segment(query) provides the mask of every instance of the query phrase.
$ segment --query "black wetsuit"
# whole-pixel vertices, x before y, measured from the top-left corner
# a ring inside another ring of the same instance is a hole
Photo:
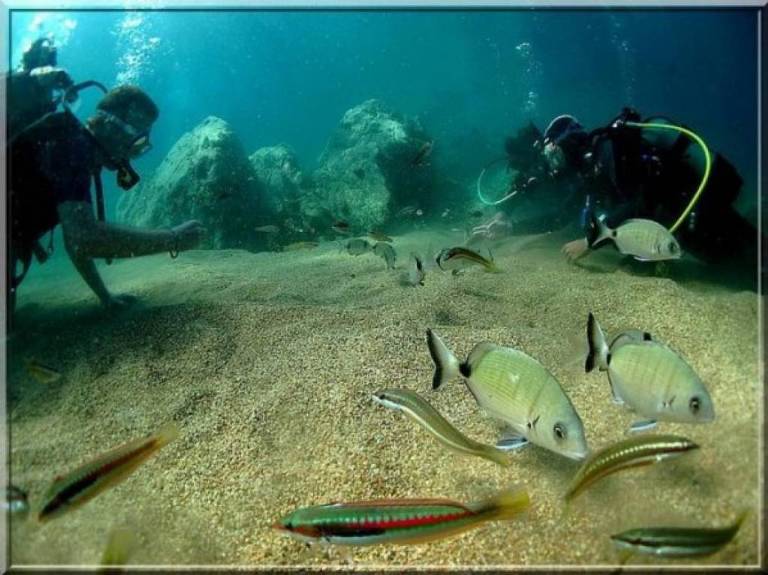
[[[680,135],[671,146],[661,147],[653,144],[640,128],[623,125],[593,132],[590,144],[591,159],[581,170],[585,180],[584,207],[606,215],[606,223],[613,228],[630,218],[648,218],[670,227],[686,209],[700,184],[702,175],[690,161],[689,150],[697,144],[684,135]],[[754,226],[732,207],[742,187],[742,179],[729,161],[719,154],[713,154],[711,171],[706,185],[692,211],[675,233],[683,248],[704,261],[720,262],[736,258],[756,264],[757,244],[757,232]]]
[[[8,288],[14,291],[23,277],[23,273],[19,275],[16,269],[16,261],[23,262],[25,270],[29,265],[35,245],[46,232],[50,231],[59,223],[58,206],[65,201],[91,202],[90,186],[93,175],[98,168],[98,151],[95,141],[78,120],[68,112],[50,114],[44,121],[25,131],[15,140],[9,150],[8,175],[8,190],[9,196],[8,225],[10,241],[7,246],[8,260]]]

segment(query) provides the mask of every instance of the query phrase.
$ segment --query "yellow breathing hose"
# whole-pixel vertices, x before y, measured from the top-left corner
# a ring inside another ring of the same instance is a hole
[[[699,199],[705,187],[710,175],[711,169],[711,155],[708,148],[702,139],[695,133],[685,128],[671,124],[651,123],[640,123],[627,121],[626,125],[635,127],[646,128],[673,130],[686,135],[695,140],[704,152],[706,164],[704,174],[697,190],[686,208],[677,220],[669,229],[670,233],[674,233],[688,216]]]
[[[705,156],[705,171],[697,190],[688,205],[679,217],[669,229],[670,233],[674,233],[688,216],[698,201],[705,187],[710,175],[712,162],[711,155],[707,146],[703,140],[695,133],[685,128],[671,124],[653,123],[642,123],[627,121],[626,125],[634,127],[668,130],[672,130],[686,135],[693,139],[701,148]],[[495,201],[488,200],[483,196],[481,188],[481,183],[487,169],[506,158],[504,156],[491,162],[484,167],[477,180],[476,185],[477,196],[484,205],[489,206],[493,206],[498,205],[510,199],[516,195],[517,190],[507,194],[499,200]]]

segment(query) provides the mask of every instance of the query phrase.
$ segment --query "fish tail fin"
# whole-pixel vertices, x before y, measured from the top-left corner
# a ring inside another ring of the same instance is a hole
[[[521,487],[514,486],[502,491],[493,497],[470,507],[473,511],[484,516],[484,520],[489,521],[509,520],[515,517],[529,508],[530,504],[530,499],[527,491]]]
[[[101,560],[101,566],[120,566],[125,565],[137,546],[137,537],[132,529],[125,527],[119,527],[111,529],[106,546]]]
[[[612,237],[613,237],[613,230],[610,229],[604,221],[596,216],[593,211],[589,211],[588,218],[585,228],[587,244],[591,250],[596,245]]]
[[[176,422],[169,422],[162,427],[152,436],[156,443],[158,449],[166,445],[179,437],[179,429]]]
[[[460,371],[460,365],[458,360],[441,339],[433,330],[427,329],[427,341],[430,354],[435,366],[433,381],[433,389],[437,389],[443,384],[458,375]]]
[[[485,264],[485,268],[486,272],[493,273],[501,273],[502,271],[496,264],[494,260],[490,260],[486,266]]]
[[[750,514],[751,512],[751,508],[744,508],[740,513],[734,523],[733,527],[734,531],[738,531],[743,523]]]
[[[587,336],[589,347],[589,351],[585,363],[585,372],[590,373],[596,365],[601,371],[605,371],[608,367],[607,363],[608,357],[608,347],[605,340],[605,336],[593,314],[590,312],[588,317],[587,332]]]

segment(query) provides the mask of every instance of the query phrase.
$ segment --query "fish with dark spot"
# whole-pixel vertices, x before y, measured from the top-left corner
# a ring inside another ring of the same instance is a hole
[[[434,146],[434,141],[430,140],[421,145],[414,156],[411,160],[410,165],[413,167],[420,167],[428,164],[428,160],[432,153]]]
[[[317,242],[305,241],[299,241],[287,245],[282,248],[283,251],[287,252],[318,248],[319,244]]]
[[[350,224],[345,221],[340,220],[333,223],[331,227],[334,231],[340,234],[344,235],[348,235],[350,232]]]
[[[395,249],[388,243],[384,242],[378,242],[374,245],[373,250],[374,254],[380,257],[385,260],[388,269],[395,269],[396,255]]]
[[[703,382],[685,360],[665,345],[657,341],[649,334],[640,330],[629,330],[619,333],[608,346],[606,336],[591,312],[588,317],[587,334],[589,353],[585,362],[585,371],[589,372],[596,368],[607,373],[615,404],[624,404],[644,419],[632,425],[632,430],[636,431],[655,425],[656,421],[667,421],[685,423],[705,423],[713,421],[715,417],[713,401]]]
[[[371,250],[371,245],[364,239],[356,238],[348,241],[345,246],[347,251],[350,255],[361,255],[367,253]]]
[[[368,232],[368,236],[374,240],[381,242],[393,242],[392,238],[388,236],[382,232],[377,230],[372,230]]]
[[[419,257],[413,254],[412,259],[412,265],[409,267],[407,280],[409,285],[414,286],[424,286],[424,281],[426,273],[423,267],[423,263]]]

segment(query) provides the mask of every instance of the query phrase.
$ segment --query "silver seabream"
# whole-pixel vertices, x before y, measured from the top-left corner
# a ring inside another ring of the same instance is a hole
[[[665,345],[653,339],[649,334],[633,330],[619,334],[608,346],[603,332],[592,313],[588,317],[587,334],[590,351],[585,363],[585,371],[590,372],[596,367],[601,371],[607,371],[615,403],[624,404],[648,421],[643,423],[653,424],[657,421],[666,421],[686,423],[705,423],[714,420],[715,414],[711,397],[698,375],[680,356]],[[633,428],[638,429],[642,424],[634,424]]]
[[[591,213],[587,234],[587,242],[590,248],[611,239],[620,253],[633,256],[640,261],[658,261],[676,259],[681,258],[682,252],[679,243],[669,230],[662,225],[655,221],[646,219],[629,219],[625,221],[615,229],[610,228],[605,222]]]
[[[508,427],[508,434],[498,443],[497,447],[517,448],[530,442],[573,459],[583,459],[588,451],[582,422],[572,403],[555,378],[537,361],[521,351],[485,342],[476,345],[465,362],[460,363],[438,335],[430,329],[427,333],[427,340],[431,356],[435,365],[433,388],[437,389],[444,383],[460,374],[478,403],[491,416],[505,423]]]

